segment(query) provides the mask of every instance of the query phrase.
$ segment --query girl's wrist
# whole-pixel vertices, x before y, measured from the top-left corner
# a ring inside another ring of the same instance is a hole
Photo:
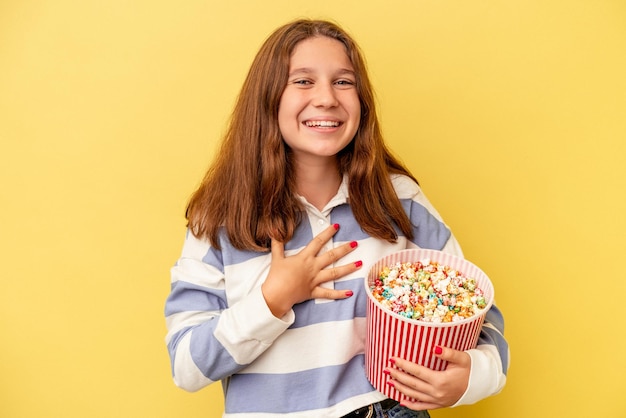
[[[261,287],[262,294],[268,307],[272,314],[277,318],[282,318],[292,308],[293,304],[291,304],[283,298],[276,294],[272,291],[271,286],[268,286],[266,281]]]

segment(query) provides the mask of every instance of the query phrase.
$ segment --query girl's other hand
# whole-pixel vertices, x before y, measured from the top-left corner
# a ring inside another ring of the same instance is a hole
[[[340,226],[336,224],[329,227],[313,238],[309,244],[297,254],[287,257],[284,253],[284,243],[275,240],[271,241],[271,266],[266,280],[262,286],[262,291],[267,304],[273,315],[279,318],[283,316],[296,304],[313,298],[342,299],[352,296],[351,291],[322,288],[321,283],[335,280],[359,269],[362,265],[361,261],[342,265],[326,269],[326,267],[332,264],[354,250],[358,246],[355,241],[341,245],[318,255],[323,246],[334,236]]]
[[[395,367],[385,368],[385,373],[389,375],[388,383],[407,397],[400,404],[414,410],[423,410],[434,409],[452,406],[462,397],[468,387],[471,365],[471,359],[469,353],[448,348],[436,347],[435,352],[436,356],[449,362],[445,371],[436,371],[409,361],[394,357],[390,360]]]

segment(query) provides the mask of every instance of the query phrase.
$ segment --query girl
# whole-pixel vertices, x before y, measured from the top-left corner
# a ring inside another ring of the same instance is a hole
[[[172,289],[166,303],[167,341],[175,384],[191,392],[221,380],[225,396],[225,417],[428,417],[427,409],[472,403],[502,390],[508,365],[508,347],[502,336],[503,320],[496,307],[489,310],[478,348],[464,352],[437,346],[436,354],[450,363],[445,371],[437,372],[399,358],[390,358],[389,382],[407,397],[401,404],[387,399],[370,385],[364,373],[365,308],[366,296],[362,280],[370,265],[384,255],[408,248],[431,248],[462,255],[459,245],[408,171],[385,147],[378,123],[372,90],[360,49],[342,29],[327,21],[299,20],[277,29],[264,43],[253,62],[238,99],[219,154],[187,206],[188,232],[180,259],[172,269]]]

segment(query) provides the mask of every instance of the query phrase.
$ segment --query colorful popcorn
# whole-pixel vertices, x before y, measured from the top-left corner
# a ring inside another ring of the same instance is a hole
[[[404,317],[426,322],[456,322],[470,317],[478,313],[486,307],[487,303],[483,292],[477,285],[475,279],[465,276],[460,272],[449,267],[427,259],[416,262],[397,263],[383,268],[370,288],[373,297],[384,307]]]

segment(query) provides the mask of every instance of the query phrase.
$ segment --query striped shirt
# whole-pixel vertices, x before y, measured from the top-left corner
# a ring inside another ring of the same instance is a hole
[[[366,324],[366,290],[363,277],[376,260],[390,253],[409,248],[431,248],[462,256],[461,249],[451,232],[415,182],[405,176],[392,176],[393,185],[414,228],[414,238],[408,241],[400,232],[396,244],[373,238],[363,231],[355,219],[349,204],[347,183],[345,178],[336,195],[321,212],[302,198],[306,213],[291,240],[285,244],[285,256],[297,253],[330,224],[339,223],[340,229],[321,251],[352,241],[358,241],[357,248],[338,262],[338,266],[362,259],[362,268],[329,284],[337,289],[353,290],[353,296],[342,300],[310,300],[296,305],[282,318],[273,317],[261,293],[261,285],[269,272],[271,253],[236,250],[224,233],[219,234],[221,250],[187,232],[181,256],[171,271],[171,292],[166,302],[165,311],[168,333],[166,339],[175,384],[186,390],[194,391],[221,380],[225,396],[225,418],[316,417],[338,417],[367,404],[382,400],[386,397],[375,390],[367,380],[364,369],[364,348]],[[468,351],[472,359],[469,387],[457,405],[473,403],[500,391],[505,384],[508,365],[508,346],[502,335],[504,322],[495,304],[487,315],[477,349]]]

